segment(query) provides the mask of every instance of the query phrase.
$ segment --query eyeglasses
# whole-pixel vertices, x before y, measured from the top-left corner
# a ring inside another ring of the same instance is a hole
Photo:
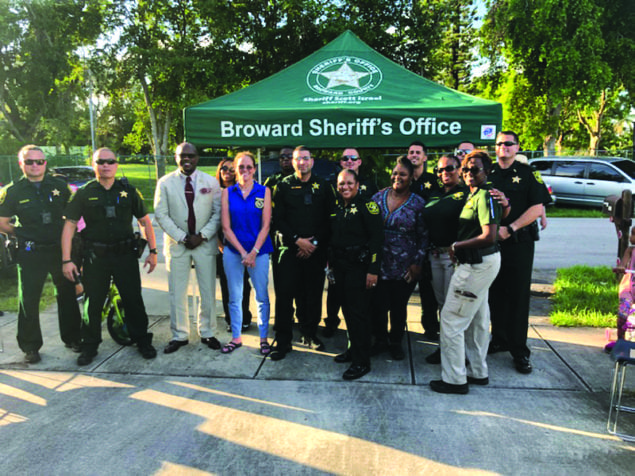
[[[442,168],[438,168],[437,171],[438,174],[443,174],[441,173],[445,172],[451,173],[458,169],[458,167],[453,165],[450,165]]]
[[[183,158],[187,158],[192,159],[197,157],[197,155],[196,154],[188,153],[181,153],[180,152],[179,157],[183,159]]]
[[[291,154],[280,154],[278,159],[289,160],[293,158],[293,155]]]
[[[495,145],[498,147],[503,146],[503,145],[507,147],[512,147],[510,146],[516,145],[516,143],[512,141],[506,141],[502,142],[497,142]]]
[[[234,173],[234,171],[235,171],[233,167],[230,167],[226,165],[223,165],[220,170],[223,172],[227,172]]]
[[[345,155],[341,157],[341,161],[347,162],[348,161],[355,161],[359,159],[359,157],[355,155]]]
[[[474,150],[472,149],[456,149],[455,152],[456,155],[466,155],[472,152]]]
[[[472,168],[467,168],[463,169],[463,174],[467,174],[469,173],[473,175],[477,175],[480,172],[484,171],[484,169],[480,167],[470,167]]]
[[[41,166],[47,163],[45,159],[26,159],[22,162],[26,165],[32,166],[33,165],[37,165]]]
[[[299,156],[294,159],[299,162],[300,161],[308,161],[312,159],[314,157],[308,156]]]
[[[117,160],[113,159],[98,159],[94,162],[98,165],[112,165],[117,163]]]
[[[239,165],[238,169],[242,171],[244,170],[248,170],[248,171],[253,169],[255,168],[251,165]]]

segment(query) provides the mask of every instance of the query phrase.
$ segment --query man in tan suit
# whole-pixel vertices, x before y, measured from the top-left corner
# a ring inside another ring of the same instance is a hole
[[[194,263],[199,288],[200,302],[197,317],[199,334],[203,343],[216,350],[220,348],[220,344],[214,335],[216,330],[215,311],[215,285],[216,267],[215,256],[218,252],[217,233],[220,227],[221,207],[221,188],[216,178],[197,170],[199,157],[195,145],[185,142],[177,146],[175,157],[179,169],[164,176],[158,181],[154,200],[155,216],[158,223],[164,232],[164,253],[168,275],[172,338],[164,349],[164,353],[171,353],[188,344],[189,332],[189,322],[187,308],[187,290],[191,268]]]

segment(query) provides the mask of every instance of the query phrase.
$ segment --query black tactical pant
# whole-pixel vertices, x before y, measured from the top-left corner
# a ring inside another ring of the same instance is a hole
[[[83,344],[83,350],[96,349],[101,341],[102,313],[105,302],[112,278],[120,294],[124,310],[124,319],[131,339],[135,342],[147,342],[150,337],[147,332],[148,319],[141,293],[141,283],[138,259],[135,250],[123,254],[107,253],[100,256],[89,255],[84,258],[83,269],[83,281],[87,305],[88,323],[84,322],[81,329]]]
[[[24,352],[37,351],[42,347],[43,343],[39,317],[39,306],[43,288],[46,278],[50,274],[56,289],[60,335],[63,342],[69,344],[80,341],[80,328],[81,316],[75,293],[75,285],[62,275],[61,251],[59,247],[52,247],[45,250],[26,251],[22,250],[18,251],[19,305],[17,338],[20,349]]]
[[[348,332],[349,346],[353,364],[369,366],[372,330],[372,320],[370,312],[370,305],[371,291],[366,288],[367,266],[360,263],[352,263],[345,261],[336,261],[333,265],[335,284],[329,284],[329,293],[334,292],[337,300],[341,304]]]
[[[297,308],[296,313],[299,322],[301,334],[306,337],[315,337],[321,318],[326,259],[326,253],[319,248],[307,259],[297,258],[297,247],[293,246],[282,250],[277,269],[277,276],[274,284],[276,293],[275,314],[275,328],[277,344],[282,347],[290,345],[293,337],[293,304],[294,298]]]
[[[533,266],[535,242],[531,241],[513,242],[509,240],[501,241],[501,268],[489,291],[489,302],[491,318],[492,342],[509,350],[513,357],[517,358],[530,356],[530,351],[527,345],[527,339],[529,315],[531,279]]]

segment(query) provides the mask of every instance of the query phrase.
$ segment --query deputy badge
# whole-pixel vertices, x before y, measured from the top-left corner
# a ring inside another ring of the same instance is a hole
[[[424,183],[424,188],[429,189],[431,189],[432,186],[430,182],[429,181]]]
[[[60,191],[57,189],[53,189],[52,191],[52,195],[54,196],[58,196],[60,195]]]
[[[258,196],[255,200],[255,207],[259,209],[263,209],[264,207],[265,199],[263,198],[258,198]]]
[[[520,183],[521,179],[519,176],[515,176],[513,177],[512,178],[512,182],[515,183]]]
[[[366,185],[360,185],[360,191],[366,191],[367,189]]]
[[[124,198],[128,196],[128,193],[125,191],[121,191],[120,193],[120,197]]]
[[[542,176],[541,176],[540,172],[536,171],[533,171],[533,174],[536,179],[538,183],[542,184],[543,182]]]
[[[320,184],[316,182],[312,184],[312,188],[315,190],[318,190],[320,188]]]
[[[366,203],[366,206],[370,214],[375,215],[379,214],[380,211],[378,206],[376,202],[372,201],[370,201]]]
[[[355,204],[353,204],[350,209],[350,213],[354,215],[355,214],[358,212],[358,209],[357,209]]]

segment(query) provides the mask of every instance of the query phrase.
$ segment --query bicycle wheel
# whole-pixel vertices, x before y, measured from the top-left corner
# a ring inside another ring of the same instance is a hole
[[[107,325],[108,331],[114,341],[121,345],[128,346],[133,344],[124,321],[115,313],[115,304],[121,310],[122,318],[124,311],[119,298],[110,308],[107,317]]]

